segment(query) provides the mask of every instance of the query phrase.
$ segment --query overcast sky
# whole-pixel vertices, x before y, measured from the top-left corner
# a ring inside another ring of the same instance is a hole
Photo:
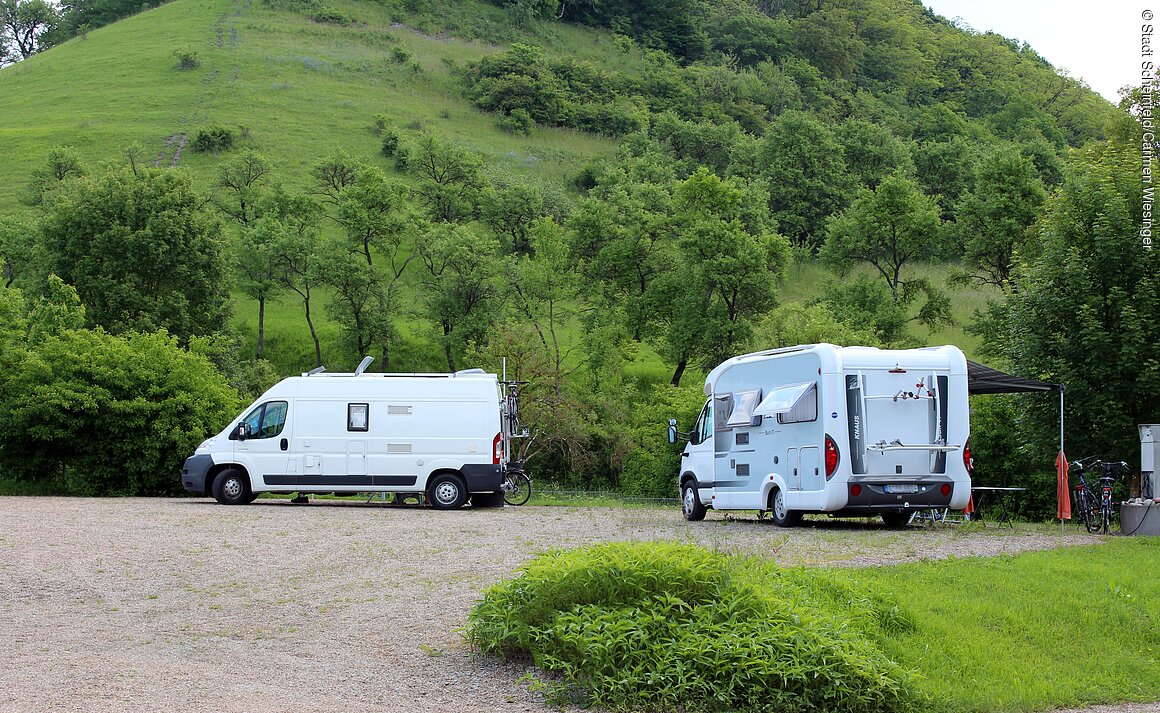
[[[936,13],[950,19],[959,17],[975,30],[981,32],[990,31],[1028,43],[1058,69],[1066,68],[1073,77],[1082,78],[1096,91],[1113,102],[1118,101],[1117,90],[1124,84],[1138,84],[1141,58],[1141,14],[1147,10],[1160,11],[1160,0],[957,0],[921,0]],[[1160,31],[1160,20],[1153,23]]]

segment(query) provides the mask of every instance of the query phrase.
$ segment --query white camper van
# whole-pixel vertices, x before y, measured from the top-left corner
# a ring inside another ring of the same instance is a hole
[[[273,386],[219,434],[203,442],[183,465],[182,480],[185,490],[214,497],[223,504],[250,503],[260,492],[310,494],[371,492],[421,495],[437,509],[460,508],[469,498],[476,507],[503,507],[502,483],[509,434],[504,432],[506,399],[502,399],[498,377],[476,369],[449,374],[362,374],[369,357],[354,374],[311,373],[285,379]]]
[[[969,411],[966,361],[961,351],[954,346],[897,350],[819,344],[776,349],[735,357],[720,364],[705,379],[706,402],[695,423],[681,458],[679,484],[685,518],[702,520],[707,509],[768,511],[778,526],[794,525],[805,513],[827,513],[840,516],[880,515],[887,524],[902,525],[916,509],[965,507],[970,496]],[[670,419],[669,441],[677,439],[676,423]]]

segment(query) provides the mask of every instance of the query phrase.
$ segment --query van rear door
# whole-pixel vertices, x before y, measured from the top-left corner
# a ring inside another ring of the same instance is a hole
[[[946,439],[948,379],[929,370],[896,368],[889,370],[868,370],[846,375],[847,414],[851,452],[851,467],[854,474],[918,476],[945,473],[948,444]]]

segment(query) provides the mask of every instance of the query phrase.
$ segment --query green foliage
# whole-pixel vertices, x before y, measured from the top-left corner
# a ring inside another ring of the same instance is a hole
[[[509,115],[501,117],[497,123],[497,125],[502,131],[513,134],[530,135],[535,123],[530,114],[523,108],[515,108]]]
[[[199,59],[198,52],[190,49],[174,50],[173,54],[177,61],[176,68],[181,71],[189,71],[197,69],[201,66],[201,60]]]
[[[755,328],[750,351],[803,344],[829,343],[846,346],[884,346],[878,329],[883,320],[878,310],[887,305],[880,303],[866,313],[857,305],[841,302],[823,302],[811,304],[790,303],[779,305],[765,315]],[[846,292],[844,287],[832,289],[835,295]],[[887,327],[881,330],[893,337],[897,336]]]
[[[1110,460],[1131,460],[1138,451],[1136,424],[1154,422],[1160,412],[1160,364],[1155,346],[1160,338],[1160,323],[1154,318],[1160,308],[1160,259],[1156,250],[1144,248],[1141,234],[1144,187],[1139,174],[1138,133],[1134,142],[1094,145],[1076,156],[1068,167],[1063,184],[1047,202],[1046,214],[1037,224],[1041,247],[1037,256],[1022,260],[1014,274],[1019,287],[987,327],[988,345],[1012,365],[1016,373],[1066,385],[1068,450],[1073,457],[1094,454]],[[1058,446],[1057,403],[1028,403],[1024,437],[1035,446],[1038,463],[1050,463]]]
[[[174,495],[180,490],[179,468],[201,440],[237,412],[238,396],[205,359],[182,351],[175,339],[162,333],[111,335],[102,331],[66,330],[31,347],[21,365],[0,381],[0,454],[6,473],[28,482],[52,482],[54,491],[78,495]]]
[[[236,135],[234,130],[220,125],[216,125],[198,130],[190,144],[192,151],[200,153],[216,153],[226,151],[232,148],[236,140]]]
[[[914,625],[887,599],[818,570],[785,570],[687,545],[619,543],[545,554],[524,567],[519,578],[491,587],[470,615],[468,637],[480,651],[508,656],[530,655],[539,667],[562,677],[554,696],[615,709],[678,709],[690,711],[902,711],[919,705],[914,676],[888,659],[878,644],[887,632],[912,631]]]
[[[209,213],[187,174],[175,170],[125,169],[71,183],[56,196],[43,220],[45,267],[75,287],[85,306],[89,325],[99,325],[114,333],[164,328],[184,342],[191,336],[220,332],[229,313],[226,286],[226,272],[219,224]]]
[[[769,205],[780,231],[795,245],[815,248],[821,244],[825,230],[825,221],[845,205],[849,180],[841,145],[829,127],[808,113],[788,110],[771,126],[759,148],[758,163],[769,188]]]
[[[667,422],[669,418],[677,418],[679,430],[690,427],[704,402],[700,383],[690,382],[682,386],[654,385],[645,390],[630,406],[630,414],[626,430],[631,446],[619,477],[620,491],[627,496],[658,498],[675,498],[678,494],[677,476],[680,465],[680,446],[667,443]]]
[[[87,171],[80,159],[79,154],[75,148],[70,146],[57,146],[48,150],[47,164],[32,170],[26,196],[24,202],[32,206],[40,206],[55,191],[71,180],[85,176]]]

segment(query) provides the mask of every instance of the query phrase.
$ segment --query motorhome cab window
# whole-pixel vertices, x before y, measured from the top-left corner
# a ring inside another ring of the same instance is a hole
[[[694,430],[698,443],[702,443],[711,438],[713,434],[713,427],[711,401],[703,407],[696,424]]]
[[[288,405],[287,401],[272,401],[257,406],[243,419],[246,429],[248,438],[255,439],[271,438],[280,434],[284,427],[287,415]]]
[[[817,421],[817,394],[816,381],[784,386],[772,390],[754,411],[755,414],[768,416],[776,415],[778,423],[785,424]]]
[[[348,405],[348,431],[359,431],[364,432],[368,431],[369,425],[369,404],[365,403],[353,403]]]

